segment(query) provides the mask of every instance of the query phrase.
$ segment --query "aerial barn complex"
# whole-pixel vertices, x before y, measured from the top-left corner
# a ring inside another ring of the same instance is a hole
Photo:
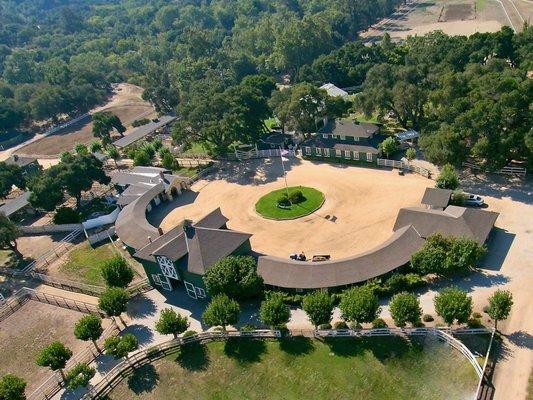
[[[363,253],[341,259],[318,262],[300,261],[268,255],[258,255],[258,272],[265,284],[273,288],[298,291],[312,289],[336,288],[363,282],[389,273],[409,263],[412,254],[421,249],[427,237],[437,233],[451,236],[472,238],[482,245],[486,242],[499,213],[484,210],[448,205],[451,194],[449,190],[427,188],[422,201],[427,207],[400,208],[390,238],[376,247]],[[217,208],[195,222],[187,220],[165,233],[151,225],[147,220],[145,214],[161,201],[170,199],[164,190],[165,185],[169,185],[169,179],[153,173],[152,187],[123,209],[116,223],[117,233],[123,242],[142,263],[152,284],[164,290],[171,290],[181,283],[185,286],[188,296],[195,298],[206,298],[205,286],[201,277],[209,267],[227,255],[248,254],[252,251],[249,240],[252,235],[227,229],[227,220]],[[127,188],[122,196],[128,196]]]

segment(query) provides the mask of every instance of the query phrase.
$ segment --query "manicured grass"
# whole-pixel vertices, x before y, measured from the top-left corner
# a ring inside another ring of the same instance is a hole
[[[101,274],[101,269],[102,263],[112,258],[117,254],[112,244],[109,243],[98,246],[93,249],[88,243],[84,242],[69,252],[67,261],[59,269],[60,273],[69,279],[78,281],[89,284],[103,286],[105,283]]]
[[[290,193],[300,189],[305,199],[304,201],[298,204],[293,204],[287,209],[277,207],[277,200],[287,192],[286,188],[273,191],[262,197],[258,201],[255,206],[256,211],[262,216],[266,218],[280,220],[289,219],[293,219],[308,215],[312,213],[321,207],[325,199],[323,193],[315,189],[301,186],[287,188]]]
[[[274,128],[279,126],[280,124],[277,118],[273,117],[272,118],[266,119],[264,122],[268,129],[272,130]]]
[[[170,400],[178,397],[182,399],[275,399],[294,400],[321,399],[374,399],[385,400],[408,399],[412,400],[427,399],[464,399],[472,397],[477,383],[474,369],[458,352],[436,341],[424,346],[414,338],[412,344],[400,338],[334,339],[323,342],[307,338],[299,337],[280,341],[268,340],[234,340],[197,344],[182,348],[180,352],[141,368],[123,381],[110,394],[110,399]]]
[[[181,176],[190,177],[192,177],[198,173],[201,169],[202,168],[196,167],[191,167],[193,168],[185,167],[178,167],[173,170],[174,174]]]

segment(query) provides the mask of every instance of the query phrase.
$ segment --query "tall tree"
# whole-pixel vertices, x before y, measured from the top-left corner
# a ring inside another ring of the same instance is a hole
[[[498,290],[489,298],[488,314],[494,321],[495,330],[497,327],[498,321],[503,320],[508,318],[512,308],[513,302],[513,297],[511,292],[506,290]]]
[[[396,325],[401,327],[405,326],[405,322],[410,322],[413,326],[420,322],[422,310],[418,299],[414,293],[401,292],[393,296],[389,304],[391,315]]]
[[[99,349],[96,342],[100,337],[103,333],[102,322],[101,318],[95,315],[86,315],[79,320],[76,324],[74,328],[74,334],[76,338],[85,341],[91,341],[99,352]]]
[[[134,277],[134,273],[133,269],[129,266],[125,258],[120,255],[116,255],[110,259],[105,261],[102,263],[101,272],[104,279],[106,283],[109,287],[118,287],[125,288],[130,284]]]
[[[468,321],[472,312],[472,298],[467,295],[467,292],[454,287],[450,287],[442,290],[441,292],[436,295],[434,299],[435,309],[438,315],[441,316],[448,325],[452,325],[456,321],[460,324]]]
[[[122,136],[126,129],[122,123],[119,117],[110,112],[102,111],[101,112],[97,112],[92,115],[92,121],[93,125],[92,130],[94,136],[101,139],[104,146],[108,145],[111,141],[111,137],[110,135],[113,130],[115,130]]]
[[[25,380],[19,377],[12,374],[5,374],[0,381],[0,400],[26,400],[25,391],[27,384]]]
[[[283,296],[279,293],[273,292],[261,303],[259,311],[259,316],[262,323],[269,326],[273,329],[275,329],[284,325],[289,321],[290,317],[290,309],[284,302]]]
[[[312,324],[314,325],[316,330],[321,325],[330,323],[332,319],[333,307],[333,302],[329,294],[325,291],[319,290],[305,296],[302,302],[302,306]]]
[[[9,248],[13,251],[20,257],[21,255],[17,247],[17,239],[21,236],[21,232],[18,226],[7,217],[4,213],[0,213],[0,247],[5,248]]]
[[[159,333],[165,335],[172,334],[176,339],[178,334],[180,334],[186,331],[190,325],[188,318],[177,313],[171,308],[166,308],[161,311],[159,319],[155,325],[155,330]]]
[[[202,317],[205,323],[210,326],[221,326],[224,332],[227,326],[237,323],[239,318],[240,310],[239,304],[234,300],[230,299],[227,295],[222,294],[214,296],[202,315]]]
[[[26,181],[23,174],[20,166],[16,165],[9,165],[4,162],[0,162],[0,197],[4,197],[10,193],[14,185],[23,191],[26,187]]]
[[[378,316],[381,311],[377,296],[373,293],[372,289],[366,286],[349,289],[343,292],[339,307],[341,311],[343,319],[357,323],[371,322]]]
[[[59,371],[64,381],[65,380],[64,369],[68,360],[72,357],[72,351],[63,344],[61,342],[55,341],[48,346],[41,350],[38,356],[36,361],[37,365],[49,367],[53,371],[59,370]]]
[[[114,287],[110,287],[100,296],[99,301],[99,308],[103,310],[109,317],[118,317],[125,326],[125,323],[121,316],[122,313],[126,312],[129,299],[129,295],[126,290],[122,288]]]

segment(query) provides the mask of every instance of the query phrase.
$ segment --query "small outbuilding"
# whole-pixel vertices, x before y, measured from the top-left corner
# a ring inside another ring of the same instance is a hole
[[[443,210],[449,205],[453,191],[451,190],[436,188],[426,188],[425,192],[421,201],[422,204],[426,205],[428,209]]]
[[[327,83],[323,85],[319,88],[325,90],[328,94],[329,96],[334,97],[340,97],[344,98],[348,96],[348,92],[338,87],[332,83]]]

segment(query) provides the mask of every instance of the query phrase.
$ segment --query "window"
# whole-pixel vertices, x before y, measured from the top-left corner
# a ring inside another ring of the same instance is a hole
[[[195,287],[192,283],[185,281],[184,282],[187,293],[188,296],[194,299],[197,299],[198,297],[196,293]]]
[[[326,148],[324,150],[324,155],[325,157],[329,157],[330,155],[330,149]]]
[[[161,280],[159,274],[152,274],[152,279],[155,285],[159,285],[160,287],[161,283]]]
[[[326,139],[328,138],[328,134],[322,134],[322,137]]]
[[[340,139],[341,140],[345,140],[346,139],[344,135],[339,135]]]
[[[204,289],[199,287],[195,287],[195,291],[197,295],[198,298],[206,298],[206,294]]]
[[[350,159],[351,155],[349,150],[345,150],[344,152],[345,158]]]
[[[312,154],[311,147],[306,147],[306,153],[307,155],[311,155]]]
[[[338,149],[336,151],[336,155],[337,157],[341,157],[342,155],[342,151]]]
[[[316,148],[316,154],[317,156],[321,156],[321,148]]]
[[[359,152],[355,151],[354,154],[354,158],[355,160],[359,160]]]
[[[368,162],[372,162],[372,153],[366,153],[366,157]]]
[[[354,139],[354,141],[359,141],[359,137],[355,136],[353,137]]]

